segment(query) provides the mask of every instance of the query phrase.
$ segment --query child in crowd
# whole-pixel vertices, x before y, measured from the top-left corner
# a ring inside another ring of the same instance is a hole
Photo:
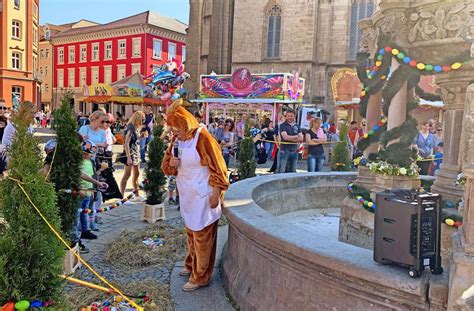
[[[90,205],[92,199],[93,194],[92,189],[95,184],[98,188],[107,189],[107,184],[99,181],[94,178],[95,174],[93,161],[91,160],[97,150],[97,146],[93,142],[89,141],[84,141],[82,144],[83,158],[81,180],[81,189],[85,195],[81,202],[81,210],[88,209]],[[94,214],[90,214],[89,221],[90,223],[88,224],[87,214],[81,212],[79,216],[79,220],[81,228],[81,238],[88,239],[97,239],[97,236],[89,230],[89,225],[93,230],[95,227]]]
[[[431,175],[434,176],[439,169],[442,162],[443,154],[444,144],[445,143],[441,142],[435,147],[434,159],[433,161]]]
[[[177,191],[176,177],[174,176],[168,176],[168,198],[169,204],[175,205],[179,205],[179,195]],[[176,200],[174,197],[174,193],[176,190]]]

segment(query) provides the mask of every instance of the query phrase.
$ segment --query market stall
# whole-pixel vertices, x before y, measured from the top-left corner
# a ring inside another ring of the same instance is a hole
[[[283,105],[289,106],[294,109],[298,107],[302,102],[304,91],[304,79],[299,78],[298,74],[282,73],[258,74],[251,74],[249,70],[244,68],[239,68],[232,74],[215,75],[217,74],[205,75],[200,76],[200,97],[192,102],[204,104],[205,118],[207,124],[210,117],[215,117],[232,118],[238,121],[238,116],[244,113],[259,119],[267,117],[275,121],[278,117],[278,113]]]

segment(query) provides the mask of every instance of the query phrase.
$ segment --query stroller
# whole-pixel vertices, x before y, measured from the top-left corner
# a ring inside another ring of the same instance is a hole
[[[121,199],[123,197],[120,191],[117,183],[114,177],[113,172],[116,170],[113,168],[112,157],[112,151],[105,151],[100,147],[96,156],[97,179],[108,184],[108,188],[102,192],[103,202],[113,198]]]

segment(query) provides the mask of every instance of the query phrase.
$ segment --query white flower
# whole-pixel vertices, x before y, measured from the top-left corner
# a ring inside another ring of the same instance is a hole
[[[403,167],[399,169],[400,176],[401,175],[406,175],[408,172],[406,168]]]

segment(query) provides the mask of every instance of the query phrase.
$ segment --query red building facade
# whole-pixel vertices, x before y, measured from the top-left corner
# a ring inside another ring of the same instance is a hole
[[[180,61],[185,61],[186,53],[185,39],[186,25],[176,20],[150,12],[145,12],[140,14],[106,24],[67,30],[57,34],[51,39],[54,46],[54,86],[57,104],[65,89],[72,89],[75,95],[76,107],[80,110],[85,110],[83,105],[77,102],[82,96],[82,86],[98,83],[110,84],[134,73],[139,72],[145,76],[151,74],[153,68],[161,65],[171,58],[175,58]]]

